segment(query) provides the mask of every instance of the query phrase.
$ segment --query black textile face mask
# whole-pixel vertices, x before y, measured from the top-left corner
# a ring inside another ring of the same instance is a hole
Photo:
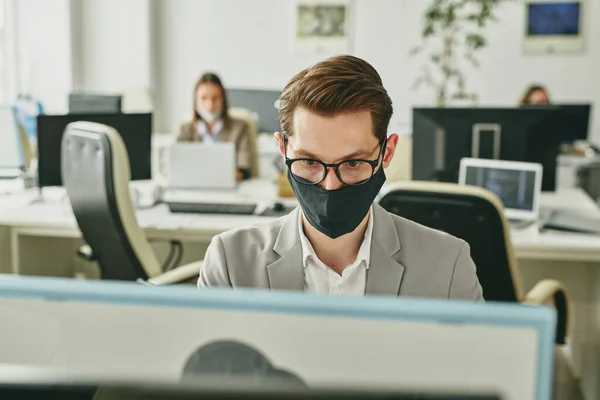
[[[305,185],[295,180],[288,168],[288,178],[304,214],[310,224],[322,233],[333,239],[354,231],[366,216],[372,204],[386,180],[384,169],[381,164],[376,172],[366,183],[359,185],[348,185],[336,190],[327,190],[317,185]]]

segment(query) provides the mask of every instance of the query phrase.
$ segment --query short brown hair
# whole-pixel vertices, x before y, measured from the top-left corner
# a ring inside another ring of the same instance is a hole
[[[314,65],[296,74],[286,85],[281,96],[279,110],[279,117],[283,134],[292,135],[293,117],[296,108],[303,108],[310,112],[325,116],[334,116],[345,113],[360,111],[370,111],[373,125],[373,133],[381,143],[386,139],[388,126],[393,112],[392,102],[382,83],[380,75],[369,63],[359,58],[348,55],[342,55],[329,58]]]
[[[197,122],[203,120],[196,110],[196,94],[201,84],[207,83],[211,83],[219,86],[222,92],[223,104],[223,109],[221,117],[225,122],[228,118],[228,104],[227,95],[224,87],[221,80],[217,75],[213,73],[207,72],[200,76],[195,86],[193,96],[193,122]]]

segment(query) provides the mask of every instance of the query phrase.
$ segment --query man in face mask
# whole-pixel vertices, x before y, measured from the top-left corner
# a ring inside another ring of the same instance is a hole
[[[279,112],[282,132],[274,134],[288,169],[288,177],[300,206],[294,212],[268,225],[227,232],[214,238],[206,254],[198,286],[254,287],[275,290],[295,290],[325,294],[408,296],[484,300],[467,243],[449,235],[430,229],[389,213],[373,202],[386,179],[384,169],[391,163],[398,141],[397,134],[386,135],[392,112],[392,103],[376,70],[364,60],[351,56],[337,56],[321,62],[300,72],[289,81],[281,96]]]

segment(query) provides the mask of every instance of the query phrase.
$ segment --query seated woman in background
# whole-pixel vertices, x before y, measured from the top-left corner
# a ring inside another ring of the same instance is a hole
[[[546,105],[550,104],[549,96],[547,91],[544,86],[538,85],[530,85],[527,89],[520,102],[520,106],[527,105]]]
[[[225,90],[218,76],[211,73],[206,73],[201,76],[196,84],[194,92],[194,108],[192,120],[181,125],[177,141],[186,142],[203,142],[209,144],[219,142],[231,142],[235,144],[237,159],[237,179],[242,180],[250,177],[250,127],[245,121],[228,116],[228,105]]]

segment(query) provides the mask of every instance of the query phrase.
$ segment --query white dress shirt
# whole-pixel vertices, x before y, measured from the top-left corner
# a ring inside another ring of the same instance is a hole
[[[197,127],[198,133],[203,139],[204,143],[209,144],[214,144],[219,142],[219,138],[223,130],[224,125],[222,119],[214,124],[212,132],[213,133],[209,132],[208,128],[206,124],[203,120],[198,120]]]
[[[304,278],[304,291],[309,293],[326,294],[355,295],[364,296],[366,287],[366,274],[370,261],[370,255],[373,227],[372,208],[369,212],[369,218],[368,223],[362,243],[355,261],[343,270],[341,276],[328,266],[323,263],[317,256],[312,245],[304,233],[302,221],[302,213],[300,215],[299,230],[303,256]]]

